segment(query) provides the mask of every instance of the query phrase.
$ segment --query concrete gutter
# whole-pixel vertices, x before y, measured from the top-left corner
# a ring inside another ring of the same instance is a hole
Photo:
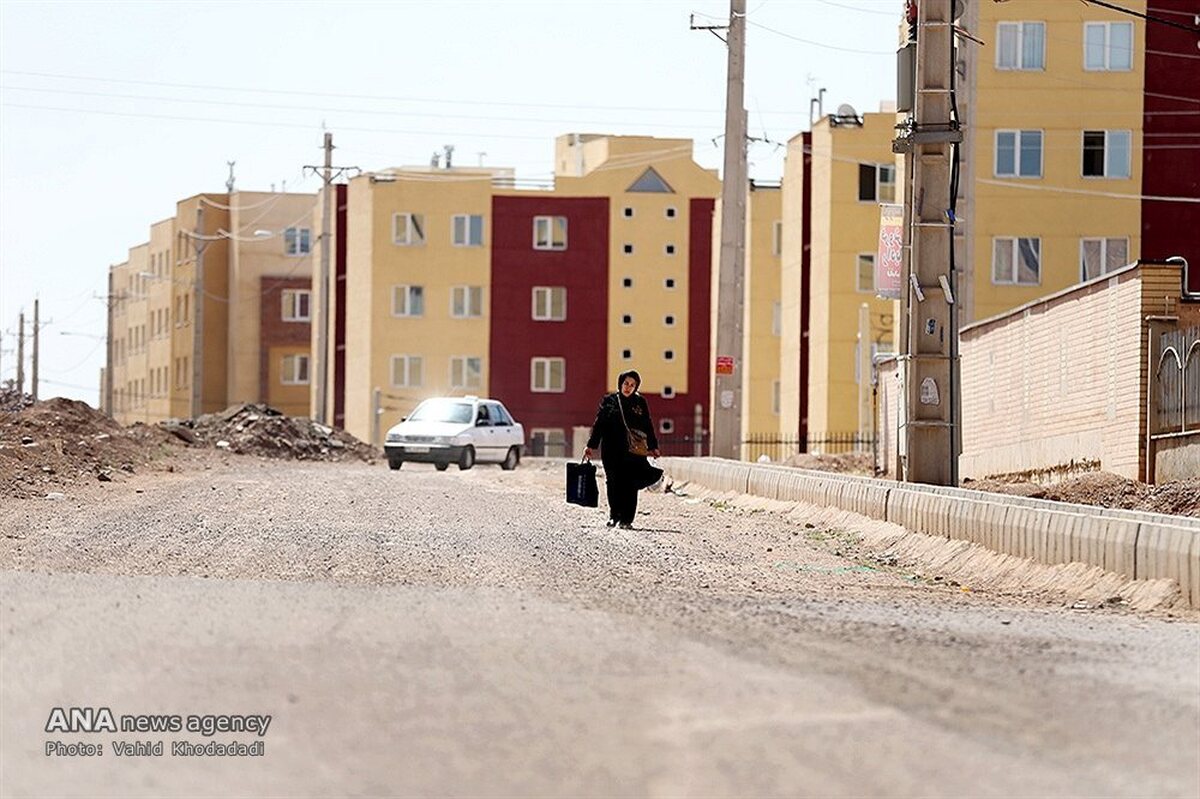
[[[1175,579],[1188,606],[1200,609],[1200,518],[1103,508],[948,487],[927,486],[858,476],[802,470],[783,466],[745,463],[715,458],[669,458],[659,460],[675,482],[692,482],[711,489],[843,509],[877,520],[895,523],[912,532],[973,542],[992,550],[1050,565],[1077,562],[1099,567],[1132,579]]]

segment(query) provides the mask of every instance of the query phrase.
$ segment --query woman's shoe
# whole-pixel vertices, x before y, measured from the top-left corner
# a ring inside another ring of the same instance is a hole
[[[612,528],[613,527],[617,525],[617,520],[613,519],[611,519],[606,522],[606,527]]]
[[[620,522],[618,525],[619,529],[628,530],[634,529],[633,528],[632,524],[628,522]]]

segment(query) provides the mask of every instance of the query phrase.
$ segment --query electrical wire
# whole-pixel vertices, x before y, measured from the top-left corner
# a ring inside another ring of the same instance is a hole
[[[860,54],[896,57],[894,51],[886,51],[859,49],[837,46],[818,41],[796,36],[792,34],[769,27],[751,20],[746,20],[747,24],[788,39],[824,49]]]
[[[1186,25],[1161,18],[1149,16],[1148,14],[1140,12],[1102,0],[1080,0],[1084,3],[1106,8],[1112,10],[1131,16],[1140,18],[1146,21],[1164,25],[1186,31],[1190,33],[1200,34],[1200,27]]]

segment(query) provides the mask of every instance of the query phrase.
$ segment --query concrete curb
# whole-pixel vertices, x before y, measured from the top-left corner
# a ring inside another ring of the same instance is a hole
[[[806,471],[783,466],[735,462],[714,458],[672,458],[659,461],[676,482],[689,481],[713,489],[848,510],[872,519],[894,523],[910,531],[976,543],[994,551],[1051,565],[1075,562],[1096,566],[1132,579],[1175,579],[1188,606],[1200,608],[1200,519],[1064,503],[948,487],[921,486],[853,475]]]

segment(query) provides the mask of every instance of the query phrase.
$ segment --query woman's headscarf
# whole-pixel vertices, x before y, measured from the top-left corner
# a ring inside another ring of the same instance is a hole
[[[632,377],[635,381],[635,394],[640,386],[641,380],[640,374],[635,370],[629,370],[619,374],[617,382],[617,392],[621,393],[621,388],[626,378]]]

